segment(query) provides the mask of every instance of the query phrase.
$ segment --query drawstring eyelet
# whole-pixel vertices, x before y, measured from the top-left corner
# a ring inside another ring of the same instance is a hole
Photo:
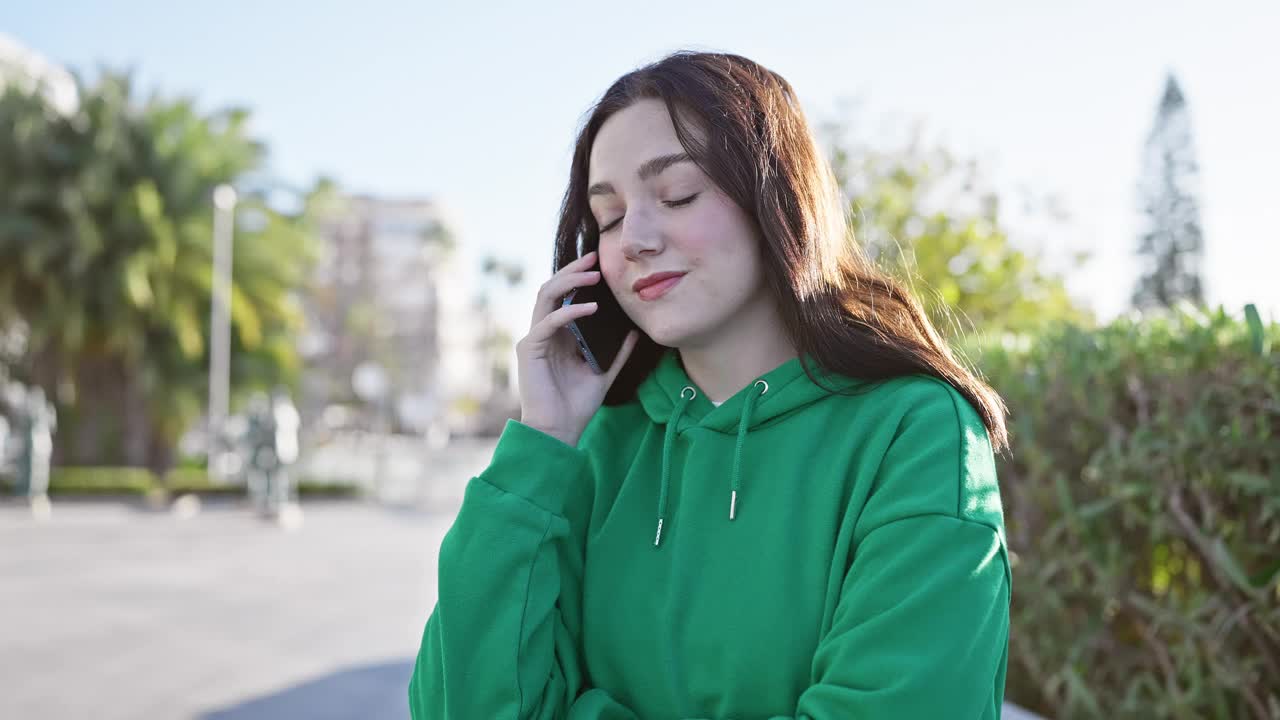
[[[685,397],[685,391],[689,391],[691,394],[688,399],[692,400],[697,397],[697,392],[695,388],[691,386],[685,386],[681,391],[680,395],[681,399]]]
[[[762,396],[768,392],[769,388],[767,381],[760,379],[755,382],[753,386],[759,386],[763,384],[764,388],[760,394]]]

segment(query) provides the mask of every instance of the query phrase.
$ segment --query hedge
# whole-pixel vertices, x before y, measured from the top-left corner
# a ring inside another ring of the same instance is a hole
[[[1250,307],[1244,320],[1225,313],[1184,307],[1157,315],[1124,317],[1095,331],[1062,325],[1037,336],[979,342],[968,352],[1010,407],[1011,456],[1000,459],[999,471],[1013,566],[1013,599],[1007,698],[1050,717],[1280,718],[1280,323],[1263,324]]]
[[[243,485],[211,483],[204,470],[187,467],[176,467],[160,479],[147,469],[130,467],[107,467],[76,466],[51,468],[48,493],[52,497],[63,496],[110,495],[139,496],[158,491],[166,491],[172,495],[194,493],[206,496],[243,496],[246,491]],[[361,494],[361,486],[351,482],[315,481],[303,477],[296,488],[299,495],[306,497],[354,497]],[[15,485],[12,478],[0,479],[0,488],[11,494]]]

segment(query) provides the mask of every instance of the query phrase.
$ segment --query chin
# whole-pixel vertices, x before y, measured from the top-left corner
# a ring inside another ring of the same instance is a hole
[[[698,329],[682,323],[677,324],[669,323],[650,323],[642,326],[647,336],[655,342],[663,346],[676,348],[687,345],[691,345],[695,339],[701,335]]]

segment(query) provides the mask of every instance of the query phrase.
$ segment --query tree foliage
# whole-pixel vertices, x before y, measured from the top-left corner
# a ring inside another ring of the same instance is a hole
[[[832,145],[831,162],[849,205],[851,228],[857,242],[883,268],[912,287],[938,328],[954,338],[970,332],[1014,332],[1028,330],[1059,320],[1092,322],[1092,314],[1069,296],[1062,275],[1047,270],[1042,257],[1012,242],[1000,215],[1000,197],[982,185],[977,162],[961,160],[943,147],[926,147],[917,139],[899,148],[875,149],[844,140],[845,126],[832,122],[823,128]],[[1084,254],[1077,254],[1076,264],[1083,262]]]
[[[1137,188],[1144,223],[1136,249],[1145,270],[1136,285],[1132,300],[1136,308],[1171,307],[1183,299],[1203,306],[1204,294],[1201,271],[1204,242],[1198,201],[1199,173],[1186,101],[1175,77],[1170,75],[1167,79],[1154,124],[1145,145],[1143,171]]]
[[[242,186],[235,241],[232,298],[232,384],[236,390],[291,382],[298,367],[293,341],[303,319],[294,294],[314,253],[307,212],[328,190],[323,185],[308,194],[302,208],[291,215],[277,211],[267,201],[267,188],[244,187],[264,165],[266,148],[248,134],[249,113],[241,108],[202,114],[190,99],[138,98],[130,75],[106,71],[91,85],[78,78],[80,102],[71,113],[61,114],[37,95],[11,86],[0,97],[0,327],[19,330],[26,340],[17,372],[54,392],[66,421],[57,444],[58,459],[148,465],[161,472],[170,463],[175,439],[201,414],[206,396],[211,281],[213,189],[223,182]]]

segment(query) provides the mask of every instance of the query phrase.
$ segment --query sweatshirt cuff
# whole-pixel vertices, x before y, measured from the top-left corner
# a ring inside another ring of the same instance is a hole
[[[564,515],[566,498],[571,491],[575,491],[586,466],[586,457],[582,451],[568,445],[559,439],[509,418],[496,446],[489,465],[478,477],[503,491],[523,498],[557,515]]]

